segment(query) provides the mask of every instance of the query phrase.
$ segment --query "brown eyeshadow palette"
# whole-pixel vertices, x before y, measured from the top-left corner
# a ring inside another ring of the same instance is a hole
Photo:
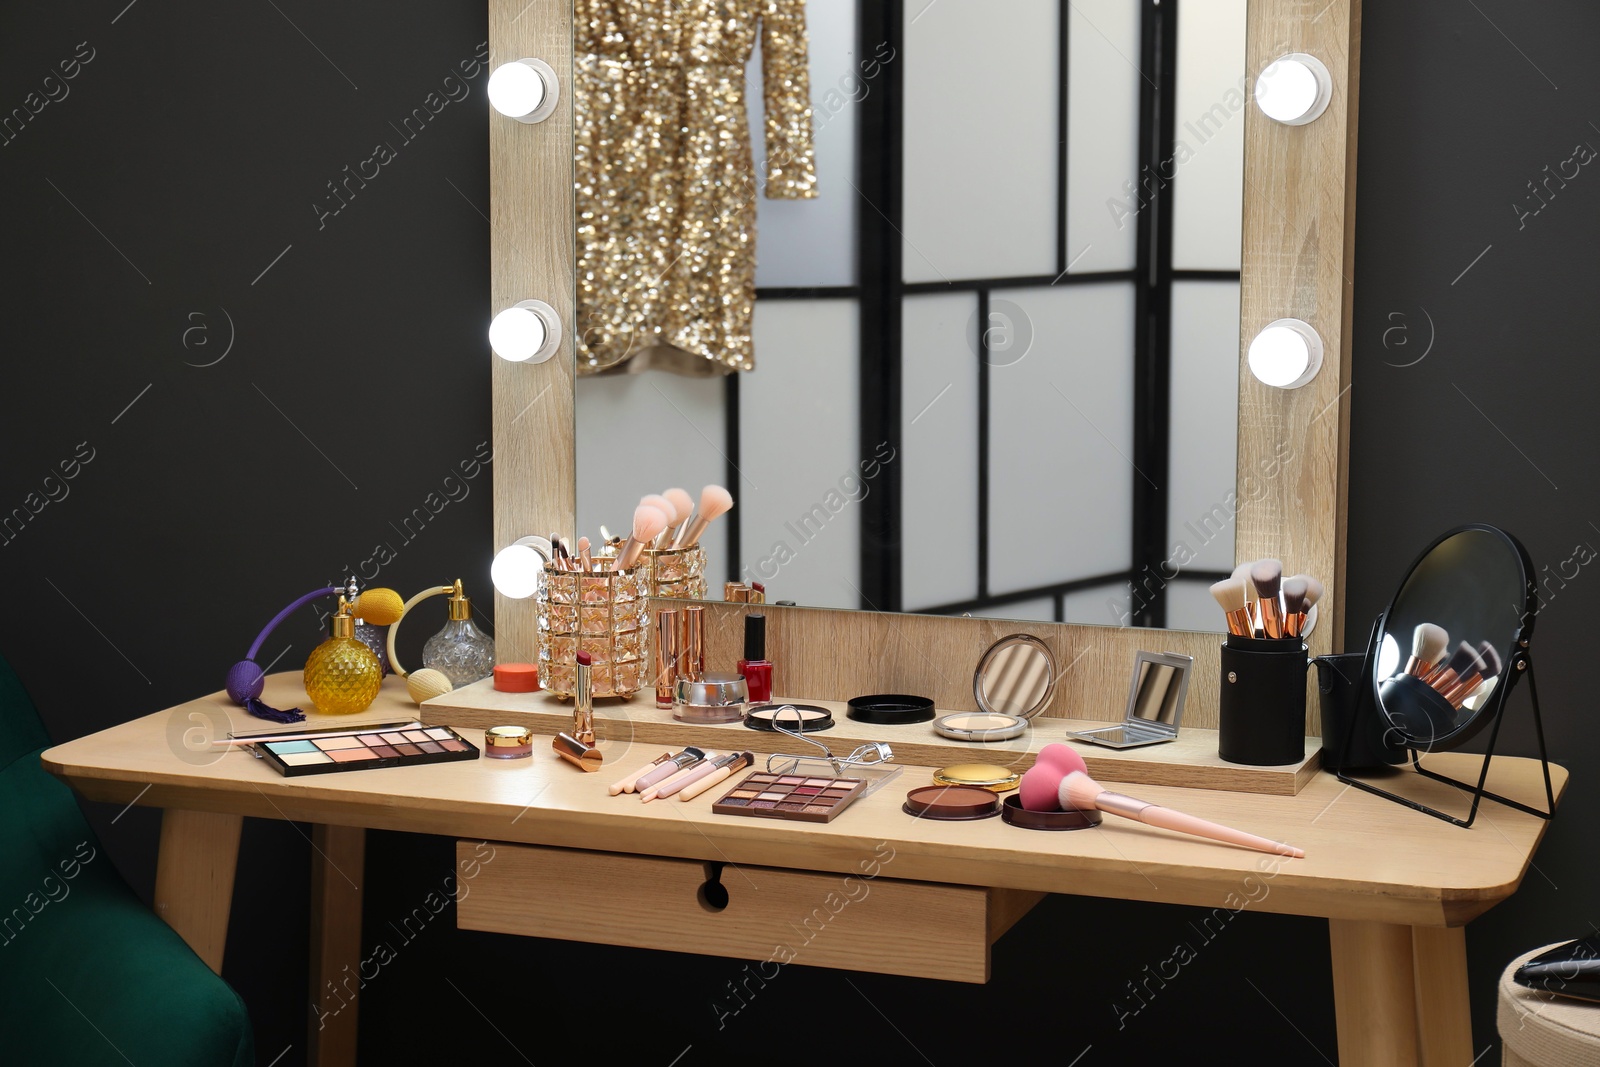
[[[301,739],[263,742],[254,746],[257,752],[285,777],[342,771],[472,760],[479,757],[479,749],[448,727],[430,726],[397,730],[379,730],[372,733],[330,737],[309,737]]]
[[[864,791],[868,783],[865,779],[842,777],[815,777],[757,772],[749,775],[712,806],[713,813],[815,822],[830,822]]]

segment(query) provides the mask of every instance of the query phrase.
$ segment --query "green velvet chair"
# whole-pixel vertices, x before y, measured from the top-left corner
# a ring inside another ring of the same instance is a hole
[[[50,743],[30,698],[9,665],[0,658],[0,1063],[159,1067],[246,1067],[255,1063],[250,1025],[244,1004],[126,884],[81,813],[69,788],[41,768],[40,753]]]

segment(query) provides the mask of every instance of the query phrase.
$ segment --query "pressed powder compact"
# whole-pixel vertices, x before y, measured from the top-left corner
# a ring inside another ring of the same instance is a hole
[[[1001,807],[1000,798],[991,790],[967,786],[930,785],[912,789],[907,795],[902,809],[907,813],[919,818],[937,821],[969,821],[989,818],[999,814]]]
[[[942,736],[957,740],[987,742],[1007,740],[1020,736],[1028,730],[1031,719],[1047,706],[1053,694],[1056,680],[1055,660],[1048,647],[1040,639],[1024,634],[1014,634],[999,639],[984,652],[974,673],[973,694],[979,710],[975,712],[960,712],[940,717],[933,728]]]
[[[961,764],[944,767],[934,772],[933,782],[938,785],[970,786],[989,790],[996,793],[1003,793],[1017,788],[1021,780],[1020,772],[992,764]]]
[[[925,697],[901,694],[878,694],[851,698],[847,703],[847,714],[850,719],[873,724],[914,724],[932,720],[935,716],[933,701]]]
[[[484,753],[487,758],[512,759],[532,757],[531,730],[525,726],[514,725],[489,727],[484,734],[485,748]]]
[[[1034,811],[1023,808],[1019,794],[1005,797],[1002,807],[1002,818],[1007,824],[1034,830],[1059,831],[1082,829],[1097,826],[1102,822],[1101,812],[1094,810],[1082,810],[1071,808],[1053,811]]]
[[[716,724],[738,722],[743,719],[748,692],[746,680],[737,674],[706,673],[696,678],[678,677],[673,718],[679,721],[701,724]]]
[[[826,730],[835,725],[831,712],[824,708],[812,705],[776,705],[768,704],[751,709],[744,719],[744,725],[748,728],[765,731],[775,731],[777,722],[785,730],[802,733]]]

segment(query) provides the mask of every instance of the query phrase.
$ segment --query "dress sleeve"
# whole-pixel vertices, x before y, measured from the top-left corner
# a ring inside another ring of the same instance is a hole
[[[805,24],[805,0],[763,0],[761,11],[761,32],[767,162],[766,197],[774,199],[797,199],[817,197],[812,130],[808,64],[808,45]]]

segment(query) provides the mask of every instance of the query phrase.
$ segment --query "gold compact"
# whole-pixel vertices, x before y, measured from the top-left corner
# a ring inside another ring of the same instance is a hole
[[[934,724],[935,731],[942,736],[957,740],[985,742],[1008,740],[1020,736],[1028,730],[1030,720],[1047,706],[1053,694],[1056,680],[1055,660],[1048,647],[1039,639],[1027,634],[1014,634],[999,639],[985,651],[974,673],[973,691],[978,710],[974,712],[959,712],[941,717]]]
[[[1021,779],[1021,773],[998,765],[974,763],[948,766],[934,772],[933,783],[941,785],[966,786],[986,789],[1000,794],[1017,788]]]

